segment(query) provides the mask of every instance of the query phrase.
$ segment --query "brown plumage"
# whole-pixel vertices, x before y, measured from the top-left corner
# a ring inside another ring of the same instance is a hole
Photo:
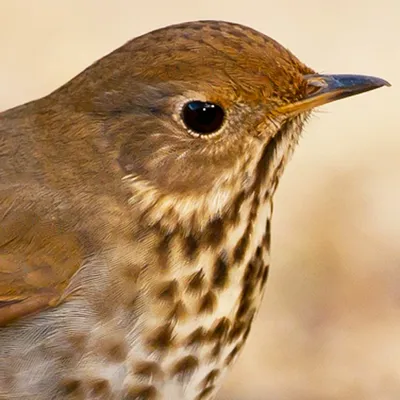
[[[206,21],[175,25],[138,37],[99,61],[48,96],[0,114],[0,399],[69,399],[196,400],[213,398],[229,365],[236,359],[249,333],[268,274],[272,198],[284,168],[300,136],[305,121],[315,106],[388,84],[374,77],[318,75],[275,41],[247,27],[223,22]]]

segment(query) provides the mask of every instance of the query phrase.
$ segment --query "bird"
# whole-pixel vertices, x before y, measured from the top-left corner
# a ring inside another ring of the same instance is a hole
[[[161,28],[137,37],[94,63],[74,78],[46,96],[0,113],[0,399],[41,399],[207,400],[215,398],[225,376],[243,349],[262,299],[270,265],[270,230],[274,195],[284,170],[314,109],[327,103],[391,84],[374,76],[318,74],[272,38],[241,24],[221,21],[190,21]]]

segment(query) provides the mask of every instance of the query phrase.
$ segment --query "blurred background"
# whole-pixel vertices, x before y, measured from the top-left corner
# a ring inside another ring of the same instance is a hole
[[[272,239],[273,263],[263,305],[241,358],[232,371],[219,398],[229,400],[370,400],[400,400],[400,175],[400,2],[396,0],[301,0],[192,1],[184,0],[120,0],[106,1],[0,0],[0,110],[43,96],[67,81],[91,63],[137,35],[170,24],[195,19],[220,19],[246,24],[274,38],[290,49],[304,62],[319,72],[332,73],[356,73],[374,75],[387,79],[393,86],[331,104],[322,108],[309,124],[299,147],[282,180],[276,197]]]

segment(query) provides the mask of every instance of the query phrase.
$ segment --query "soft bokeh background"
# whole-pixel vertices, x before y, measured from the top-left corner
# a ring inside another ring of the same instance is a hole
[[[262,308],[241,358],[230,375],[220,398],[235,400],[332,400],[400,400],[400,209],[400,2],[396,0],[261,0],[231,1],[221,0],[156,0],[148,1],[126,0],[73,0],[65,1],[43,0],[0,0],[0,110],[45,95],[72,77],[94,61],[137,35],[168,24],[197,19],[223,19],[247,24],[273,37],[292,50],[298,57],[318,71],[334,73],[361,73],[380,76],[390,81],[393,86],[325,106],[311,122],[293,160],[289,166],[276,196],[273,229],[273,265]]]

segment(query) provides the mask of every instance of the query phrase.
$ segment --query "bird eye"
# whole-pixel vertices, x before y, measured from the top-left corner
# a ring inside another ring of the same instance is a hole
[[[200,135],[208,135],[214,133],[220,129],[224,121],[225,113],[223,109],[218,105],[214,103],[199,101],[191,101],[184,106],[182,112],[182,118],[187,128],[191,131]]]

